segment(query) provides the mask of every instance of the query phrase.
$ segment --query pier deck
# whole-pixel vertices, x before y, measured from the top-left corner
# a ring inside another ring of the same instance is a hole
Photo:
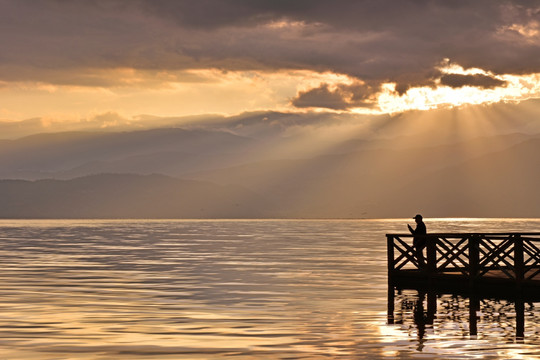
[[[398,286],[407,286],[452,287],[474,289],[490,288],[495,291],[506,292],[516,290],[527,293],[540,293],[540,233],[515,233],[438,233],[422,236],[426,245],[423,251],[426,262],[424,266],[419,263],[417,253],[413,246],[414,235],[408,234],[387,234],[388,270],[388,277],[389,285]]]

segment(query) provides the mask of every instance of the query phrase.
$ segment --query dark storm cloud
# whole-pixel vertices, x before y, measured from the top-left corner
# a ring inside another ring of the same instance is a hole
[[[471,75],[453,74],[446,74],[441,77],[440,81],[442,85],[446,85],[455,88],[466,86],[478,87],[483,88],[489,88],[500,87],[506,85],[506,82],[502,80],[488,76],[480,74]]]
[[[257,1],[241,0],[210,1],[204,0],[195,4],[187,2],[144,2],[145,6],[150,12],[173,21],[182,26],[209,29],[237,27],[249,28],[257,24],[279,20],[302,21],[308,26],[294,36],[285,37],[280,33],[267,34],[268,38],[260,38],[263,44],[273,45],[270,49],[280,48],[283,62],[314,67],[318,66],[364,78],[380,79],[384,77],[395,79],[411,72],[420,77],[427,76],[433,65],[446,57],[467,67],[481,67],[485,69],[496,69],[500,72],[521,72],[536,71],[540,66],[540,61],[533,54],[540,55],[539,41],[533,42],[511,28],[516,24],[526,26],[538,19],[540,1],[527,2],[478,0],[473,2],[462,0],[451,1],[405,0],[401,1],[379,0],[339,0],[335,1],[317,0],[294,1],[266,0]],[[260,57],[246,49],[246,54],[262,63],[275,58],[263,50]],[[303,51],[307,56],[296,53],[295,48]],[[279,40],[281,46],[274,44],[272,40]],[[260,53],[262,46],[255,46]]]
[[[433,79],[434,68],[445,58],[464,67],[478,67],[499,74],[540,72],[540,39],[534,31],[538,25],[540,1],[442,0],[349,0],[258,0],[202,0],[196,1],[156,0],[41,0],[0,0],[0,81],[9,74],[10,82],[17,78],[51,82],[51,71],[79,72],[86,69],[125,67],[152,70],[180,70],[211,67],[227,70],[248,70],[305,69],[343,73],[373,84],[389,81],[398,83],[397,90],[424,83]],[[13,72],[14,65],[24,70]]]

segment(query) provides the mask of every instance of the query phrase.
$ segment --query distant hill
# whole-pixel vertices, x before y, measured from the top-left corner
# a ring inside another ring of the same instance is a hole
[[[35,135],[16,140],[0,141],[0,211],[0,217],[135,218],[247,218],[270,217],[293,218],[358,218],[401,217],[420,212],[429,217],[467,216],[540,217],[540,201],[537,186],[540,181],[540,137],[521,134],[503,135],[439,143],[415,137],[371,140],[353,139],[332,145],[320,144],[312,156],[298,143],[313,146],[311,139],[288,137],[253,139],[235,135],[225,131],[190,130],[171,128],[116,133],[80,132]]]
[[[199,181],[186,181],[160,175],[141,176],[137,175],[102,174],[68,180],[41,180],[35,181],[13,180],[0,180],[0,218],[261,218],[273,215],[267,210],[273,207],[267,200],[238,186],[221,186]]]
[[[252,144],[251,139],[234,135],[226,132],[198,130],[186,130],[178,128],[169,128],[115,133],[97,132],[71,132],[34,135],[15,140],[7,140],[0,142],[0,178],[21,179],[36,179],[56,177],[67,178],[106,172],[111,172],[111,167],[118,165],[114,172],[129,172],[149,174],[160,170],[161,154],[165,154],[162,168],[175,165],[183,160],[198,156],[196,163],[201,170],[207,162],[211,167],[209,159],[216,155],[244,153]],[[139,167],[134,169],[131,165],[137,159],[141,159]],[[177,159],[170,159],[170,153],[180,154]],[[128,166],[119,166],[122,161],[126,162]],[[147,166],[150,156],[152,166]]]
[[[385,196],[385,204],[381,206],[380,213],[387,206],[393,203],[394,213],[399,213],[406,210],[410,213],[413,209],[409,204],[414,204],[423,211],[437,217],[540,217],[540,139],[536,138],[523,142],[504,150],[483,155],[456,165],[432,172],[411,181],[402,183],[400,188],[390,193]]]
[[[537,188],[540,183],[540,139],[533,138],[506,148],[488,139],[429,148],[381,149],[302,160],[270,161],[244,165],[231,168],[192,174],[191,178],[225,184],[238,184],[271,198],[281,205],[282,214],[287,217],[340,217],[349,218],[400,217],[406,214],[422,212],[429,216],[446,217],[451,216],[490,217],[540,217],[540,193]]]
[[[361,153],[378,158],[377,152],[384,154],[390,151],[415,148],[419,149],[432,148],[434,139],[410,136],[391,139],[352,139],[336,143],[321,143],[311,139],[265,134],[263,139],[235,135],[229,131],[171,128],[117,132],[71,132],[38,134],[14,140],[0,140],[0,179],[23,179],[30,180],[47,178],[68,179],[102,173],[124,173],[147,174],[157,173],[182,178],[185,174],[219,169],[266,160],[285,160],[320,157],[326,155],[346,155],[350,153]],[[513,134],[509,135],[474,139],[459,143],[445,138],[444,146],[457,150],[454,157],[448,156],[443,165],[464,160],[485,152],[495,151],[527,139],[528,135]],[[246,125],[244,119],[238,126]]]

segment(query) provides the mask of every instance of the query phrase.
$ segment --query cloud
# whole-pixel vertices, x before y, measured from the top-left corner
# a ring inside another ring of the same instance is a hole
[[[430,89],[440,84],[456,89],[471,87],[480,90],[499,88],[511,83],[505,76],[540,74],[539,7],[537,2],[477,0],[402,0],[291,0],[203,0],[199,1],[153,0],[42,0],[0,0],[0,88],[26,93],[30,84],[53,90],[55,86],[69,88],[56,92],[56,98],[76,87],[94,88],[82,90],[103,91],[103,97],[77,98],[81,108],[93,102],[101,104],[97,111],[116,111],[162,115],[215,112],[231,114],[258,109],[318,108],[345,111],[352,109],[377,110],[376,97],[392,83],[391,102],[406,102],[399,109],[415,108],[418,101],[407,94],[412,89],[421,89],[429,109],[447,100],[430,101]],[[345,78],[341,83],[315,79],[289,81],[265,75],[300,71],[313,74],[331,74]],[[446,74],[438,71],[443,58],[466,69],[481,68],[484,74]],[[250,88],[255,81],[246,81],[259,76],[264,86]],[[218,93],[220,81],[231,97]],[[239,95],[232,95],[232,82],[239,86]],[[17,94],[11,94],[12,104],[18,105]],[[539,97],[538,93],[528,92],[525,97]],[[35,111],[25,117],[42,116]],[[215,87],[193,85],[215,83]],[[511,99],[521,100],[520,93]],[[243,74],[235,78],[229,74]]]
[[[304,92],[300,92],[297,97],[292,100],[292,104],[297,107],[320,107],[338,110],[342,110],[348,108],[349,106],[342,93],[338,90],[333,91],[329,89],[329,84],[324,84],[319,87]]]
[[[13,139],[39,133],[50,133],[70,131],[119,131],[128,129],[144,128],[149,126],[138,119],[130,119],[114,112],[108,112],[94,115],[88,118],[63,120],[56,118],[33,118],[20,121],[0,121],[0,129],[1,139]]]
[[[436,0],[414,1],[367,0],[359,1],[290,1],[206,0],[194,2],[166,0],[59,1],[1,0],[0,5],[0,41],[3,45],[1,64],[47,69],[62,69],[66,72],[94,68],[122,68],[178,70],[215,67],[227,70],[264,69],[306,69],[346,74],[363,80],[414,83],[430,79],[433,66],[445,57],[466,67],[478,67],[497,74],[540,72],[540,48],[537,42],[525,41],[534,34],[534,20],[539,8],[532,2],[478,0],[473,2]],[[523,37],[524,41],[516,41],[516,37]]]
[[[492,133],[507,133],[518,132],[538,134],[540,130],[538,115],[540,108],[540,98],[518,104],[507,102],[468,106],[461,108],[441,108],[428,113],[410,111],[397,114],[360,114],[348,112],[322,111],[315,112],[305,111],[295,113],[270,111],[247,112],[233,116],[207,115],[176,117],[161,117],[145,115],[131,117],[113,112],[98,113],[84,118],[61,121],[53,118],[37,118],[20,121],[0,121],[0,139],[12,139],[38,133],[72,131],[94,131],[111,132],[176,127],[193,130],[223,131],[246,137],[262,140],[262,144],[275,144],[269,140],[277,138],[286,139],[306,133],[310,138],[309,144],[314,139],[312,135],[331,138],[339,134],[339,138],[381,138],[389,139],[416,133],[429,134],[428,138],[435,143],[434,133],[444,136],[456,131],[464,135],[485,136]],[[468,126],[473,116],[475,124],[484,124],[474,129]],[[271,146],[271,152],[282,151],[275,146]]]
[[[359,117],[353,114],[328,112],[302,112],[296,113],[268,111],[247,112],[231,116],[215,115],[211,114],[192,116],[170,117],[163,117],[144,115],[130,117],[111,111],[110,112],[96,113],[85,118],[60,120],[53,118],[35,118],[18,121],[0,120],[0,139],[12,139],[38,133],[43,133],[73,131],[101,131],[112,132],[132,130],[140,130],[156,128],[167,128],[180,127],[186,129],[193,129],[230,132],[242,136],[257,138],[279,137],[285,135],[292,129],[316,128],[331,125],[337,127],[353,124],[357,126],[367,122],[371,119],[385,116],[365,116]]]
[[[4,80],[0,85],[6,87],[9,83],[36,84],[50,84],[71,87],[101,87],[105,88],[126,87],[136,87],[150,89],[166,88],[176,83],[195,84],[213,83],[218,81],[215,72],[203,71],[177,70],[145,69],[139,70],[131,68],[83,68],[76,71],[67,71],[63,69],[29,67],[18,65],[4,65],[0,64],[0,78]]]
[[[352,84],[338,84],[332,89],[329,84],[323,83],[318,87],[299,92],[297,96],[291,100],[292,105],[299,108],[324,108],[336,110],[343,110],[361,107],[366,108],[370,108],[375,104],[376,100],[373,96],[377,93],[373,88],[360,82]]]
[[[470,86],[484,88],[492,88],[505,86],[506,82],[502,80],[489,76],[480,74],[469,75],[457,74],[444,74],[440,79],[440,83],[443,85],[449,86],[453,88],[457,88],[466,86]]]

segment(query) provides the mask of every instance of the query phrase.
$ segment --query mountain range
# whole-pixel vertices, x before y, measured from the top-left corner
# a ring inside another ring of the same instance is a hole
[[[428,136],[370,139],[351,139],[320,148],[310,153],[292,146],[296,139],[289,137],[259,139],[237,135],[229,131],[171,128],[117,132],[74,132],[39,134],[13,140],[0,140],[0,217],[5,218],[354,218],[409,217],[419,212],[429,217],[540,217],[540,196],[536,189],[540,180],[540,136],[528,134],[511,134],[449,140],[436,142]],[[290,149],[285,156],[283,148]]]

